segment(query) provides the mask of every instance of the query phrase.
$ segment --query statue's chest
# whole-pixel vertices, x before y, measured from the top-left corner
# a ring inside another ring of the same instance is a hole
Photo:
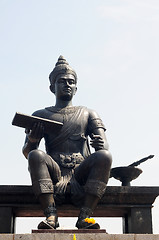
[[[75,133],[75,135],[84,134],[86,132],[87,124],[88,121],[87,116],[81,115],[77,117],[73,116],[76,114],[73,112],[67,113],[61,112],[63,113],[56,112],[58,113],[50,113],[49,116],[47,116],[48,119],[60,122],[64,123],[63,124],[63,129],[61,130],[65,129],[66,131],[70,128],[73,128],[74,130],[73,136]]]
[[[67,122],[69,122],[73,124],[73,119],[72,121],[74,113],[64,114],[66,113],[51,113],[53,114],[49,114],[49,116],[47,118],[54,121],[62,122],[64,124]],[[78,122],[79,124],[79,121]]]
[[[55,121],[61,122],[64,123],[64,115],[63,114],[55,113],[51,113],[50,115],[49,113],[48,119]]]

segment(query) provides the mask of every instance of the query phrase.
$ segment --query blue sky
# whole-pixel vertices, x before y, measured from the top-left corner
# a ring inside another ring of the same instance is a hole
[[[158,130],[159,116],[158,104],[159,100],[158,90],[159,86],[159,70],[158,66],[159,60],[159,2],[155,0],[136,0],[132,1],[124,0],[96,0],[78,1],[72,0],[64,1],[46,0],[48,1],[1,0],[0,5],[0,58],[1,116],[1,159],[0,184],[30,184],[30,179],[27,169],[27,162],[21,152],[24,140],[24,130],[10,125],[16,111],[29,114],[43,107],[54,105],[55,99],[49,90],[48,76],[61,53],[76,71],[78,76],[78,91],[74,99],[74,105],[84,105],[97,111],[103,120],[107,130],[107,137],[113,157],[113,167],[129,165],[131,163],[151,154],[156,156],[141,165],[143,172],[137,180],[133,181],[131,185],[148,186],[158,186],[159,150],[158,151],[159,134]],[[153,218],[154,232],[158,233],[159,204],[157,199],[153,212]],[[121,185],[116,179],[110,179],[109,185]]]

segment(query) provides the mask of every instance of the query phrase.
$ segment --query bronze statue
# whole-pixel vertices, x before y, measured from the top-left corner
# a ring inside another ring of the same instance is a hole
[[[72,99],[77,90],[77,75],[61,55],[53,70],[49,76],[51,92],[55,94],[56,100],[55,106],[47,107],[32,113],[35,116],[60,122],[62,122],[63,126],[57,135],[54,132],[46,133],[43,124],[39,123],[35,123],[32,130],[26,129],[26,139],[23,149],[23,153],[28,160],[33,189],[40,202],[47,220],[42,221],[38,226],[39,229],[55,229],[59,226],[56,205],[68,202],[80,206],[80,213],[76,225],[77,229],[86,228],[100,228],[98,223],[91,223],[85,222],[84,218],[89,218],[93,212],[99,200],[104,194],[109,177],[111,165],[111,155],[108,150],[108,144],[105,135],[105,128],[100,118],[96,112],[85,107],[72,105]],[[46,153],[38,149],[40,141],[44,136]],[[91,154],[88,141],[88,135],[91,139],[90,144],[96,151]]]

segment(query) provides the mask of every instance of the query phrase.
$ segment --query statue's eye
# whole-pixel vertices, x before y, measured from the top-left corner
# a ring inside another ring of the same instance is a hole
[[[69,84],[74,84],[74,81],[73,80],[69,80]]]

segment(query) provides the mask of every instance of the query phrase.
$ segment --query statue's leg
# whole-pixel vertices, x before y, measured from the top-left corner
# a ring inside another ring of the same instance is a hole
[[[83,185],[85,190],[85,195],[83,207],[82,207],[76,224],[77,228],[100,228],[99,224],[89,224],[83,220],[86,218],[89,218],[93,211],[97,205],[98,202],[102,197],[105,192],[107,183],[109,178],[110,171],[112,159],[110,154],[108,151],[104,150],[99,150],[91,155],[81,163],[79,167],[75,170],[75,176],[76,180],[81,184],[79,185]]]
[[[39,228],[54,228],[58,227],[57,212],[56,213],[55,203],[53,195],[54,190],[53,185],[54,184],[55,184],[60,180],[61,176],[61,172],[59,167],[55,161],[48,155],[42,151],[40,150],[34,150],[29,153],[28,157],[29,165],[29,169],[31,177],[32,182],[33,190],[35,194],[38,198],[41,204],[43,210],[46,217],[46,220],[40,223],[38,227]]]

